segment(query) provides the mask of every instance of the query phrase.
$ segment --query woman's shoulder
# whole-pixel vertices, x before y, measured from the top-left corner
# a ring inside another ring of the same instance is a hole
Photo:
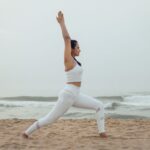
[[[72,67],[73,69],[76,64],[76,62],[72,57],[72,60],[68,61],[64,61],[65,71],[68,71],[72,69]]]

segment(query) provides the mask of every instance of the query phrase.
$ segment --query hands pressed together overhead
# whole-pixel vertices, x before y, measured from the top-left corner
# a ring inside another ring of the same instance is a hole
[[[56,18],[59,24],[65,23],[64,22],[64,16],[62,12],[60,11],[59,10],[58,15]]]

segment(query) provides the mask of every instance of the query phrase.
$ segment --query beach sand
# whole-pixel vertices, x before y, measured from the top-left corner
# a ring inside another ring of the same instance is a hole
[[[104,139],[100,137],[98,133],[96,121],[93,119],[79,119],[81,120],[70,119],[68,120],[60,119],[51,125],[44,126],[32,134],[29,139],[24,139],[21,135],[22,131],[24,131],[28,126],[32,124],[35,120],[26,120],[16,119],[0,120],[0,150],[58,150],[150,150],[150,120],[146,119],[118,119],[106,118],[106,129],[109,137]]]

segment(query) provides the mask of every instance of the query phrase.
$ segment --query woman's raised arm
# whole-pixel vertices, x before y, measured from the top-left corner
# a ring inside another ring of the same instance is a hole
[[[66,27],[63,13],[60,11],[59,10],[58,15],[56,18],[58,22],[59,23],[61,28],[64,41],[65,45],[64,57],[64,61],[67,62],[71,60],[72,59],[71,54],[71,39]]]

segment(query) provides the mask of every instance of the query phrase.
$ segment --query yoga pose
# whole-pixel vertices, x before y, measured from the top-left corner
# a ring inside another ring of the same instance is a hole
[[[100,101],[92,97],[88,96],[80,91],[82,75],[83,71],[81,64],[81,63],[74,57],[79,56],[80,50],[78,42],[75,40],[71,40],[71,39],[66,27],[63,14],[60,10],[58,13],[57,20],[61,28],[65,46],[64,53],[64,62],[66,78],[66,83],[63,89],[59,92],[58,97],[57,103],[56,104],[53,108],[47,115],[40,119],[34,122],[27,130],[23,132],[23,137],[28,138],[31,133],[36,130],[48,124],[52,124],[53,123],[61,117],[71,106],[89,109],[92,109],[96,111],[96,117],[98,129],[98,132],[101,137],[107,137],[107,135],[105,132],[104,110],[103,103]]]

